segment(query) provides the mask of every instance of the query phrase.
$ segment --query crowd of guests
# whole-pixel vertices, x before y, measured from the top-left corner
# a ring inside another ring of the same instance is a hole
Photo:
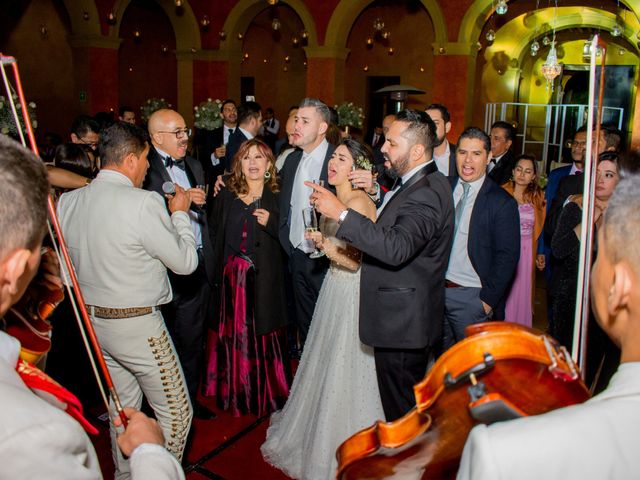
[[[139,409],[145,396],[164,433],[167,449],[180,461],[184,452],[193,416],[213,421],[215,414],[198,401],[199,394],[216,396],[219,406],[234,415],[274,413],[262,451],[266,460],[296,479],[332,478],[336,469],[335,450],[344,439],[378,419],[398,420],[416,404],[412,389],[439,355],[464,338],[467,325],[499,319],[529,327],[533,324],[536,270],[544,271],[548,284],[548,331],[567,347],[571,347],[582,215],[586,127],[575,132],[571,145],[572,165],[551,171],[545,191],[540,186],[539,162],[530,154],[515,155],[516,133],[510,122],[498,121],[487,132],[475,127],[466,128],[454,144],[447,137],[452,127],[448,109],[439,103],[386,116],[366,143],[339,131],[336,112],[319,100],[308,98],[289,110],[282,137],[274,112],[253,102],[224,101],[221,107],[222,127],[193,134],[180,114],[167,108],[151,114],[145,129],[137,127],[134,110],[121,107],[118,120],[79,116],[71,126],[70,142],[48,149],[48,176],[59,197],[58,212],[89,310],[118,392],[126,405]],[[619,130],[602,125],[598,146],[594,227],[599,230],[619,178],[618,166],[623,142]],[[619,364],[619,351],[593,319],[588,379],[603,390]],[[127,478],[131,466],[117,447],[118,428],[111,426],[117,478]]]

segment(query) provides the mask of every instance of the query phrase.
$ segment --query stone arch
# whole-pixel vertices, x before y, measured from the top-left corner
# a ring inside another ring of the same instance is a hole
[[[462,20],[458,36],[458,42],[476,42],[485,23],[494,10],[494,0],[476,0],[467,10]],[[621,0],[621,2],[629,8],[634,15],[636,19],[640,19],[640,4],[635,0]],[[597,10],[602,13],[604,10]],[[558,6],[559,10],[563,8]],[[563,7],[567,9],[572,7]],[[558,20],[561,20],[559,15]]]
[[[84,2],[81,0],[63,0],[63,3],[67,11],[71,25],[71,35],[94,35],[98,36],[101,34],[100,27],[100,19],[98,10],[94,2]],[[88,20],[84,20],[84,12],[86,12],[90,15]]]
[[[200,49],[201,45],[200,29],[198,21],[188,2],[183,3],[181,15],[177,14],[174,0],[156,0],[158,4],[166,14],[173,28],[176,39],[176,50],[179,52],[188,52],[192,49]],[[122,18],[128,6],[132,0],[116,0],[113,11],[116,16],[116,24],[109,28],[109,36],[117,38],[119,34]]]
[[[233,48],[237,43],[233,41],[239,34],[244,34],[248,28],[252,20],[261,12],[270,7],[262,0],[240,0],[231,11],[227,17],[224,24],[223,29],[227,34],[227,40],[220,45],[220,51],[230,52],[233,51],[239,51],[241,47]],[[302,21],[305,29],[308,33],[308,45],[313,47],[317,46],[317,33],[315,21],[313,17],[302,0],[286,0],[279,5],[286,5],[293,9]]]
[[[335,9],[329,21],[325,38],[325,45],[343,49],[346,46],[349,33],[354,23],[360,14],[373,0],[341,0]],[[434,28],[436,45],[444,46],[448,41],[448,35],[445,20],[440,7],[436,0],[421,0],[422,4],[431,18]]]

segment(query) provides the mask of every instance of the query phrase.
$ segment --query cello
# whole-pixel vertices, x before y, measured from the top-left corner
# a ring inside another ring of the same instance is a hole
[[[416,406],[404,416],[391,423],[380,422],[353,435],[338,448],[338,480],[401,478],[405,479],[434,478],[455,478],[464,444],[471,429],[478,423],[489,423],[545,413],[558,408],[583,402],[589,398],[589,393],[569,353],[552,338],[533,329],[506,322],[487,322],[466,327],[467,337],[452,347],[439,358],[422,381],[414,386]]]

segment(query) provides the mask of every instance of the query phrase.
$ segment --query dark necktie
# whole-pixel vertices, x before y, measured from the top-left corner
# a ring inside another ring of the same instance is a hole
[[[184,171],[185,169],[185,165],[183,160],[182,159],[178,160],[174,160],[171,156],[167,156],[164,160],[165,168],[169,169],[174,166]]]

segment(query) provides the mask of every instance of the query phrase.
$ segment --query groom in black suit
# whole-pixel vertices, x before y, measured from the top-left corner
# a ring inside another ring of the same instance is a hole
[[[387,422],[392,421],[408,412],[416,404],[412,386],[424,377],[431,352],[441,339],[444,314],[444,286],[453,233],[453,207],[451,189],[448,180],[438,171],[432,156],[436,126],[425,112],[405,110],[398,114],[387,134],[382,150],[389,170],[397,176],[396,186],[387,194],[378,210],[378,219],[376,224],[355,211],[348,209],[328,191],[316,186],[312,199],[321,213],[340,222],[340,227],[336,235],[363,252],[360,311],[360,339],[365,344],[373,346],[380,392]]]
[[[189,213],[198,249],[198,267],[191,275],[179,275],[169,272],[169,277],[173,292],[173,301],[162,307],[162,312],[176,348],[186,381],[193,407],[195,417],[203,419],[215,418],[215,414],[196,401],[197,390],[202,376],[203,357],[205,345],[205,319],[213,314],[207,311],[214,278],[214,254],[208,230],[207,216],[199,205],[205,203],[205,192],[195,186],[204,185],[204,174],[202,166],[198,161],[185,155],[191,130],[187,128],[183,117],[176,111],[164,109],[156,112],[150,117],[148,126],[152,144],[147,157],[150,164],[142,187],[148,190],[155,191],[164,197],[162,186],[165,182],[177,183],[189,193],[192,201],[192,208]]]

